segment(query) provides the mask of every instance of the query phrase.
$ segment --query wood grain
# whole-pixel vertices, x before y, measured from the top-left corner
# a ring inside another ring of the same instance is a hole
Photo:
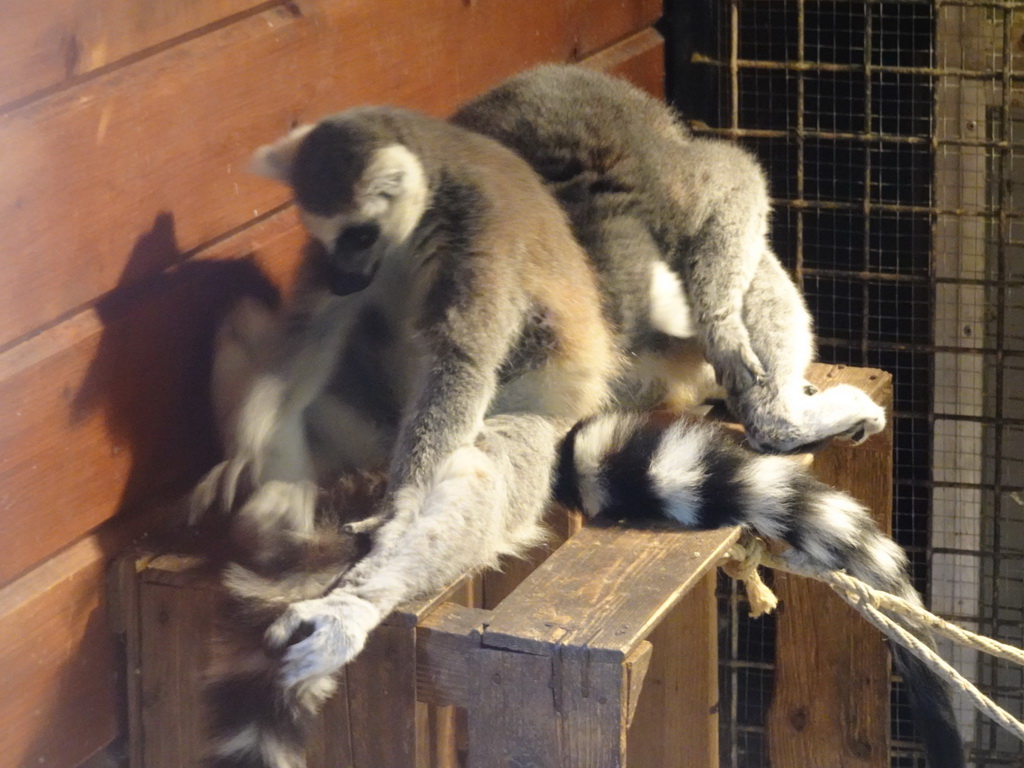
[[[626,703],[627,711],[626,724],[628,729],[634,719],[647,675],[650,669],[650,665],[653,652],[653,644],[645,639],[637,647],[626,659],[623,666],[626,672],[627,699]]]
[[[559,768],[577,768],[582,765],[596,768],[621,768],[626,762],[626,728],[629,689],[625,661],[597,661],[586,647],[563,646],[555,659],[554,690],[559,732],[560,754]]]
[[[98,306],[0,355],[0,528],[0,584],[8,581],[51,553],[84,534],[120,511],[210,464],[215,454],[205,395],[213,329],[224,312],[240,295],[272,293],[270,281],[286,282],[304,238],[292,211],[286,211],[221,243],[127,296]]]
[[[284,4],[284,0],[273,2],[254,0],[210,0],[183,2],[172,0],[83,0],[74,4],[58,0],[11,0],[4,7],[5,24],[0,29],[0,71],[6,76],[0,80],[0,110],[7,102],[23,100],[39,92],[49,90],[186,36],[199,36],[209,25],[222,24],[234,17]],[[661,3],[654,0],[626,3],[603,0],[577,0],[568,3],[567,26],[575,30],[573,57],[585,57],[612,42],[654,22],[660,16]]]
[[[108,292],[163,270],[187,253],[289,199],[285,188],[243,173],[252,149],[283,134],[293,125],[354,104],[386,101],[440,115],[516,71],[543,60],[566,60],[571,54],[574,36],[561,3],[464,3],[445,0],[359,2],[297,0],[186,42],[0,117],[0,142],[18,150],[0,153],[0,230],[4,231],[0,282],[11,298],[0,305],[0,346]],[[130,257],[141,239],[163,216],[173,230],[175,249],[148,247],[145,259]]]
[[[628,765],[632,768],[717,768],[719,759],[717,705],[719,698],[718,682],[717,607],[715,592],[717,572],[710,572],[686,594],[648,638],[653,646],[653,655],[639,699],[638,708],[628,734]]]
[[[662,15],[663,0],[634,0],[630,2],[609,2],[605,0],[573,0],[573,15],[579,25],[577,51],[580,58],[594,53],[634,33],[652,26]]]
[[[8,0],[4,5],[4,21],[0,31],[0,106],[54,87],[168,41],[245,11],[274,4],[255,0],[145,0],[84,0],[72,3],[65,0]]]
[[[498,766],[555,766],[559,749],[556,715],[552,690],[552,657],[497,651],[482,648],[475,651],[472,658],[475,686],[467,709],[469,740],[468,768],[494,768]]]
[[[44,764],[75,765],[115,736],[118,725],[115,705],[115,679],[109,674],[114,662],[114,647],[110,639],[101,592],[94,587],[102,578],[103,561],[94,553],[94,541],[89,546],[75,549],[63,557],[55,558],[45,576],[41,573],[34,598],[12,603],[10,595],[0,606],[0,665],[7,694],[0,703],[4,726],[0,731],[0,763],[11,766]],[[95,702],[84,711],[69,708],[65,701]],[[108,674],[96,675],[98,669],[107,670]]]
[[[694,584],[710,571],[738,535],[738,528],[693,532],[665,529],[661,530],[585,527],[528,577],[521,587],[495,609],[483,637],[483,646],[527,653],[550,654],[555,646],[586,645],[593,661],[622,661]]]
[[[582,528],[582,513],[553,504],[549,508],[545,517],[545,525],[551,534],[545,542],[519,557],[503,559],[497,569],[486,571],[480,575],[482,607],[487,608],[495,607],[509,595],[543,562],[559,547]]]
[[[109,619],[105,583],[109,553],[120,549],[158,519],[156,514],[113,525],[68,547],[35,570],[0,591],[0,678],[11,695],[0,697],[0,766],[75,766],[103,747],[117,734],[120,726],[118,683],[122,678],[115,639]]]
[[[215,607],[215,592],[201,588],[177,587],[144,581],[139,590],[141,644],[141,667],[146,672],[141,681],[141,732],[154,735],[146,739],[142,765],[148,768],[179,768],[183,765],[198,765],[205,746],[204,720],[200,716],[201,681],[206,668]]]
[[[350,717],[348,697],[348,682],[347,673],[343,671],[340,676],[337,691],[324,706],[322,714],[317,720],[312,730],[307,751],[307,768],[347,768],[353,764],[352,745],[350,734]]]
[[[371,634],[361,655],[346,668],[350,733],[354,768],[401,768],[416,765],[418,736],[417,721],[415,627],[381,625]]]
[[[581,63],[586,66],[627,80],[658,99],[664,98],[665,83],[664,66],[665,51],[663,38],[654,28],[648,28],[617,43],[591,56]]]
[[[775,691],[768,718],[768,742],[773,765],[813,765],[822,768],[882,768],[889,765],[889,659],[881,634],[823,585],[780,573],[775,578],[775,590],[781,600],[777,618]],[[815,456],[814,473],[822,481],[848,492],[869,507],[883,531],[891,528],[892,474],[892,426],[857,447],[834,443]],[[863,389],[889,410],[892,402],[892,377],[882,371],[831,366],[816,366],[809,379],[820,388],[837,383],[850,383]]]
[[[480,647],[480,637],[485,623],[490,620],[490,611],[445,603],[423,618],[417,629],[416,647],[417,663],[417,698],[426,703],[463,706],[470,700],[471,682],[469,661],[474,650]]]

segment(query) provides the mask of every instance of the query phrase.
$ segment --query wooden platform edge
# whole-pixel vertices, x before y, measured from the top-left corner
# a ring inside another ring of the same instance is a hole
[[[706,573],[712,570],[740,535],[737,527],[703,531],[586,526],[532,573],[496,610],[482,637],[483,647],[540,655],[553,655],[560,647],[575,646],[586,647],[593,661],[623,661],[637,645]],[[602,606],[600,611],[590,610],[588,606]]]

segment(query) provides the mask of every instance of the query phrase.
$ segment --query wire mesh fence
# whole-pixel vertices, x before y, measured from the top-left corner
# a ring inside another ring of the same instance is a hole
[[[1019,645],[1024,639],[1024,7],[1019,0],[704,0],[687,4],[686,19],[694,45],[670,82],[670,91],[698,133],[735,138],[755,152],[766,167],[774,206],[772,237],[776,251],[800,282],[815,319],[822,361],[888,369],[895,378],[894,536],[910,553],[916,584],[936,612],[990,636]],[[768,765],[763,726],[770,702],[774,652],[772,621],[746,619],[742,591],[726,580],[721,581],[722,765],[753,768]],[[960,671],[1019,718],[1024,707],[1024,674],[950,646],[941,649]],[[976,768],[1024,765],[1024,747],[974,714],[966,702],[958,714]],[[924,766],[898,681],[893,692],[893,767]]]

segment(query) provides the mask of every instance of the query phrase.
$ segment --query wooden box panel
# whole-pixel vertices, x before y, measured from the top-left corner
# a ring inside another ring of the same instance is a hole
[[[0,28],[0,91],[0,105],[22,100],[137,54],[147,49],[185,35],[199,35],[204,27],[267,4],[254,0],[150,0],[141,3],[135,0],[7,0],[4,5],[4,23]]]

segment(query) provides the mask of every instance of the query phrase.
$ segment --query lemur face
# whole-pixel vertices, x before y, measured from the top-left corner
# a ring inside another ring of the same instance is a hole
[[[252,166],[256,173],[289,184],[294,190],[302,222],[307,230],[325,249],[331,291],[342,296],[365,289],[372,281],[386,253],[405,242],[419,221],[426,206],[427,188],[424,170],[418,158],[402,144],[386,142],[353,119],[342,116],[325,120],[315,126],[301,126],[274,144],[263,147],[255,154]]]

